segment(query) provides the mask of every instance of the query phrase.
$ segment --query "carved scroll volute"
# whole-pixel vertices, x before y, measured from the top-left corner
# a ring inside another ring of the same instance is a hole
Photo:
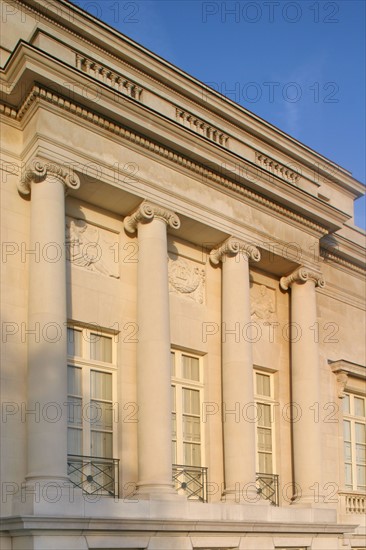
[[[294,282],[305,283],[310,280],[314,281],[315,285],[321,288],[325,287],[325,281],[321,273],[310,269],[305,267],[300,267],[290,274],[290,275],[282,277],[280,280],[280,287],[284,290],[288,290]]]
[[[28,195],[31,193],[31,185],[34,183],[38,183],[47,179],[48,178],[55,178],[63,184],[66,190],[69,189],[78,189],[80,186],[80,180],[76,173],[72,170],[50,161],[39,158],[35,158],[29,162],[18,185],[18,189],[21,194]]]
[[[155,218],[163,220],[168,226],[174,229],[179,229],[180,225],[180,221],[178,216],[174,212],[147,201],[144,201],[131,215],[126,217],[124,221],[124,226],[127,232],[134,233],[137,229],[138,223],[149,223]]]
[[[247,259],[258,262],[261,257],[260,251],[258,249],[255,245],[246,243],[242,240],[231,237],[228,239],[217,248],[212,250],[210,253],[210,260],[213,265],[218,265],[220,261],[224,261],[224,256],[235,256],[239,254],[243,254]]]

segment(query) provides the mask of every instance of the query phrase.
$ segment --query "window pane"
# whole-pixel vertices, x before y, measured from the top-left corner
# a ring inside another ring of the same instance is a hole
[[[172,444],[172,463],[175,464],[177,463],[177,445],[176,441],[173,441]]]
[[[272,473],[272,456],[271,454],[263,453],[259,453],[259,473]]]
[[[68,423],[74,426],[82,426],[82,398],[71,397],[69,396],[67,401],[68,419]]]
[[[172,438],[175,439],[176,439],[177,435],[176,422],[176,413],[172,413]]]
[[[100,335],[95,333],[91,333],[90,338],[90,349],[91,359],[93,360],[107,362],[112,363],[112,338]]]
[[[92,401],[90,404],[90,422],[93,426],[93,428],[99,428],[105,430],[112,430],[113,426],[113,407],[111,403],[107,403],[99,401]]]
[[[112,434],[108,433],[92,431],[91,434],[91,456],[96,457],[111,458],[113,455]]]
[[[82,397],[82,368],[74,367],[69,365],[67,370],[68,376],[68,394],[70,395]]]
[[[80,429],[68,428],[67,434],[68,446],[68,454],[71,455],[82,455],[82,430]]]
[[[172,394],[171,393],[172,399],[172,410],[175,411],[176,411],[176,393],[175,386],[171,386]]]
[[[183,447],[184,461],[184,465],[191,466],[200,466],[201,464],[201,450],[200,445],[196,444],[186,443],[184,443]]]
[[[175,353],[173,352],[171,352],[171,376],[175,376],[176,375],[175,360]]]
[[[356,444],[356,462],[359,464],[366,464],[366,445],[360,444]]]
[[[76,330],[68,327],[67,332],[67,352],[69,356],[77,356],[82,357],[82,333],[80,330]]]
[[[352,483],[353,485],[352,476],[352,468],[351,464],[347,464],[346,462],[345,467],[345,483],[347,488],[352,489]]]
[[[260,451],[264,451],[271,452],[272,450],[272,439],[271,430],[266,428],[258,428],[257,432],[258,442],[258,450]]]
[[[200,442],[200,418],[184,415],[183,418],[183,440],[188,441]]]
[[[200,396],[198,390],[194,390],[183,388],[183,413],[193,414],[200,415]]]
[[[197,358],[192,357],[184,355],[182,355],[182,376],[183,378],[195,381],[199,381],[199,359]]]
[[[366,466],[362,465],[358,465],[357,468],[357,483],[358,489],[364,489],[366,485]]]
[[[351,432],[350,421],[344,421],[344,440],[347,441],[351,441]]]
[[[358,416],[365,416],[365,403],[364,399],[356,397],[354,399],[355,415]]]
[[[365,444],[366,442],[366,425],[356,422],[355,425],[355,431],[356,443],[360,443]]]
[[[257,373],[256,374],[256,378],[257,394],[270,397],[271,393],[270,392],[270,376]]]
[[[350,396],[347,394],[346,394],[343,400],[343,412],[349,414],[350,412]]]
[[[271,407],[269,404],[257,403],[257,407],[258,423],[259,426],[267,427],[271,427]]]
[[[97,399],[112,400],[112,374],[91,370],[91,397]]]
[[[349,442],[344,442],[344,457],[346,461],[352,461],[352,452],[351,443]]]

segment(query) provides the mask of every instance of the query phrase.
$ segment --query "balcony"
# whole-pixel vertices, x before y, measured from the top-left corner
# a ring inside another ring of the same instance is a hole
[[[256,481],[257,491],[263,499],[269,500],[273,506],[279,506],[279,476],[275,474],[256,473]]]
[[[364,492],[348,491],[350,492],[338,492],[341,500],[341,510],[346,514],[359,514],[365,517],[366,511],[366,493]]]
[[[80,488],[85,494],[94,495],[118,497],[119,491],[119,459],[95,457],[83,456],[69,455],[67,460],[69,477],[74,486]]]
[[[173,482],[175,483],[175,487],[178,493],[186,495],[188,499],[195,500],[203,502],[207,502],[207,467],[189,466],[173,464]]]

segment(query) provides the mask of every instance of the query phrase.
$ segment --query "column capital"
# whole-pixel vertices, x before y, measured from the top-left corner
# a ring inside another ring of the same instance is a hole
[[[31,183],[38,183],[45,180],[49,176],[57,178],[58,180],[62,182],[65,188],[76,189],[80,188],[80,180],[76,173],[71,168],[65,168],[59,164],[36,157],[28,163],[20,181],[18,185],[19,192],[26,195],[30,194],[31,190]]]
[[[155,218],[163,221],[173,229],[179,229],[180,225],[180,221],[178,216],[174,212],[155,204],[145,200],[139,206],[133,213],[124,219],[124,226],[127,232],[132,233],[136,231],[139,223],[149,223]]]
[[[218,265],[222,261],[224,256],[235,256],[240,253],[245,255],[248,260],[259,261],[261,257],[260,252],[257,247],[252,244],[246,243],[243,241],[234,237],[230,237],[225,241],[217,248],[213,249],[210,253],[210,259],[213,265]]]
[[[312,270],[306,267],[301,266],[287,276],[282,277],[280,280],[280,287],[284,290],[288,290],[294,282],[299,282],[304,283],[308,281],[314,281],[315,285],[321,288],[325,287],[325,281],[323,277],[322,273]]]

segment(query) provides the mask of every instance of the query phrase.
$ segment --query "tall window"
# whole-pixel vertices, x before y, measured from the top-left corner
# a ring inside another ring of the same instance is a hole
[[[275,472],[274,447],[274,410],[273,387],[273,376],[266,373],[254,372],[254,388],[257,411],[256,439],[257,453],[257,473],[271,474]]]
[[[112,458],[114,441],[113,432],[113,405],[114,399],[113,392],[115,387],[114,378],[116,374],[114,345],[112,336],[85,328],[74,327],[68,329],[68,454],[106,458]]]
[[[351,394],[346,394],[343,400],[343,407],[344,447],[345,481],[345,487],[350,490],[361,491],[366,491],[366,420],[365,416],[366,404],[366,398],[364,397]]]
[[[203,388],[201,358],[174,349],[171,353],[172,395],[173,410],[172,411],[172,463],[187,466],[201,466],[203,462],[203,455],[201,413],[202,394]]]

